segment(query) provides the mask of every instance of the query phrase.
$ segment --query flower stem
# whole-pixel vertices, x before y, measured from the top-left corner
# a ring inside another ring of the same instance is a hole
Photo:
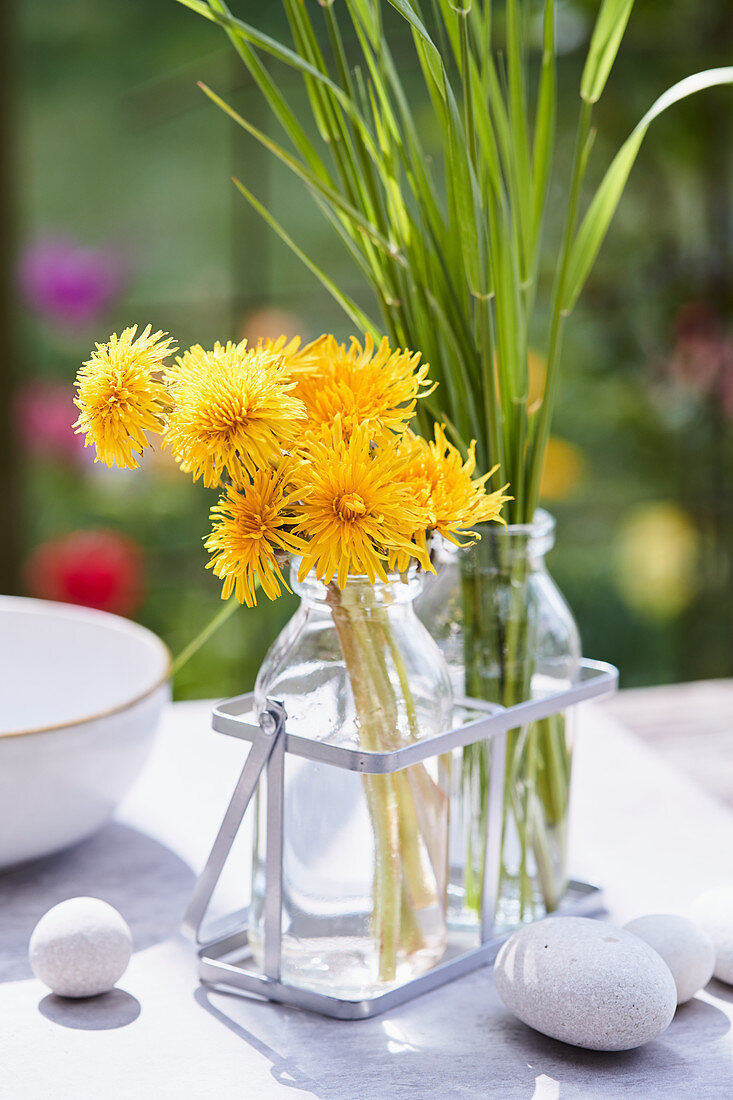
[[[512,892],[512,879],[518,894],[520,920],[535,916],[535,878],[547,913],[557,908],[564,887],[556,845],[562,840],[568,802],[570,767],[564,715],[558,715],[508,732],[504,792],[500,897]],[[528,600],[529,568],[526,553],[517,545],[510,551],[490,535],[473,550],[473,564],[466,562],[463,575],[466,694],[510,706],[530,697],[534,660],[534,628]],[[469,833],[464,876],[466,903],[472,909],[480,908],[490,759],[483,746],[470,746],[463,752],[463,796],[475,816]],[[508,867],[513,836],[518,846],[517,865]]]
[[[241,606],[235,597],[231,597],[195,638],[186,646],[174,660],[171,667],[171,676],[175,676],[184,666],[203,646],[213,635],[232,615],[237,609]]]
[[[364,775],[364,785],[374,833],[375,847],[374,893],[374,931],[378,952],[378,975],[380,981],[390,982],[396,979],[397,947],[400,927],[401,895],[400,835],[396,814],[396,798],[391,776]],[[343,602],[343,593],[331,585],[329,596],[332,616],[348,672],[359,721],[361,742],[366,750],[373,751],[380,749],[379,723],[380,711],[385,702],[379,698],[378,688],[369,673],[369,649],[359,645],[359,629]]]
[[[373,927],[378,951],[379,981],[395,981],[399,952],[415,952],[423,942],[417,911],[441,904],[446,880],[447,849],[437,841],[438,823],[445,821],[447,799],[421,764],[386,775],[364,775],[365,791],[374,833],[375,850]],[[355,593],[348,586],[343,590],[330,586],[329,604],[349,676],[357,714],[361,744],[367,751],[386,751],[399,747],[402,742],[400,731],[400,711],[403,706],[411,741],[419,736],[416,711],[405,666],[385,610],[377,605],[369,588]],[[395,670],[391,676],[388,655]]]

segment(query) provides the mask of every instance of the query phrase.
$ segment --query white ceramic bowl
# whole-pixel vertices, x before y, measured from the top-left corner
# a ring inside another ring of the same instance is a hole
[[[0,869],[60,850],[94,833],[112,814],[115,807],[138,774],[146,758],[163,707],[169,696],[170,655],[164,643],[149,630],[115,615],[76,606],[26,598],[0,597]]]

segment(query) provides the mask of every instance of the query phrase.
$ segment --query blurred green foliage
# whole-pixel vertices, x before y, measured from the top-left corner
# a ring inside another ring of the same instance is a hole
[[[733,674],[731,647],[733,510],[732,212],[733,137],[731,92],[726,88],[674,109],[651,133],[589,287],[568,329],[555,435],[579,448],[582,470],[545,503],[558,516],[559,542],[549,564],[580,620],[586,653],[616,662],[629,685]],[[370,297],[301,188],[202,97],[195,82],[202,78],[265,128],[267,115],[222,34],[169,0],[29,0],[15,10],[15,186],[19,256],[36,241],[61,236],[115,254],[125,272],[125,288],[91,324],[66,326],[25,300],[16,309],[19,383],[51,378],[69,384],[94,340],[135,321],[170,330],[181,344],[239,337],[254,312],[273,305],[289,313],[306,339],[328,329],[347,337],[348,324],[310,276],[254,217],[229,180],[236,174],[284,220],[360,302]],[[177,651],[219,610],[218,584],[206,569],[202,545],[212,496],[158,460],[133,476],[29,454],[24,466],[21,525],[24,554],[48,539],[79,529],[105,527],[131,534],[145,550],[146,592],[138,615]],[[595,158],[598,175],[639,117],[664,88],[691,71],[729,62],[728,1],[650,0],[636,10],[600,109]],[[177,678],[177,697],[220,696],[249,689],[266,647],[293,611],[294,599],[264,600],[260,608],[238,611]],[[554,187],[559,196],[576,117],[577,86],[594,2],[576,0],[561,9],[560,156]],[[278,5],[242,0],[233,9],[264,28],[284,34]],[[679,317],[694,302],[706,303],[707,337],[686,344]],[[677,530],[693,532],[694,576],[672,545]],[[414,65],[410,41],[395,24],[395,41],[406,72]],[[650,585],[627,585],[623,575],[651,561]],[[658,502],[670,503],[680,523],[654,526]],[[720,362],[712,380],[700,365],[701,345]]]

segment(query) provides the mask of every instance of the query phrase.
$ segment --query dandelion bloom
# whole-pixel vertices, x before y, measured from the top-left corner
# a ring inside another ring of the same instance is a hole
[[[474,477],[476,465],[475,454],[476,441],[471,441],[465,461],[456,447],[447,441],[444,427],[436,424],[434,430],[434,440],[427,444],[429,455],[427,470],[432,483],[431,505],[434,515],[434,529],[451,541],[458,543],[456,535],[478,524],[496,521],[503,522],[501,512],[503,503],[512,498],[504,495],[508,485],[490,493],[486,493],[485,484],[498,471],[498,465],[480,477]]]
[[[292,366],[292,361],[296,358],[299,353],[301,341],[300,336],[294,336],[288,340],[288,335],[281,335],[277,337],[265,337],[258,339],[254,345],[257,350],[263,350],[271,354],[281,356],[286,366]]]
[[[429,515],[427,527],[460,546],[457,534],[466,533],[476,524],[495,521],[503,522],[501,515],[502,505],[511,498],[504,495],[507,485],[489,494],[484,486],[497,470],[498,465],[481,477],[475,477],[475,440],[469,447],[465,461],[457,448],[448,442],[444,426],[435,424],[433,441],[427,441],[410,433],[403,441],[402,448],[410,458],[400,476],[412,488],[415,498],[420,500]]]
[[[133,469],[139,465],[137,458],[149,444],[145,432],[161,432],[168,399],[165,387],[155,376],[161,369],[165,358],[174,352],[171,338],[161,331],[153,333],[150,325],[136,338],[137,325],[124,329],[121,335],[113,334],[107,344],[96,344],[96,350],[79,371],[76,382],[77,396],[75,403],[80,410],[80,415],[74,426],[78,433],[85,433],[85,446],[94,445],[97,459],[111,466]]]
[[[353,337],[349,349],[329,335],[317,339],[292,358],[293,377],[297,380],[296,392],[305,405],[311,434],[326,436],[336,416],[340,417],[345,434],[349,435],[359,426],[367,427],[376,439],[386,432],[402,433],[415,412],[417,399],[427,395],[434,388],[427,377],[429,369],[427,364],[420,365],[420,353],[398,350],[393,352],[385,337],[376,350],[373,339],[367,334],[363,346]]]
[[[250,607],[256,605],[255,582],[259,582],[266,595],[273,601],[280,595],[282,586],[289,590],[281,571],[280,556],[289,553],[300,554],[306,548],[302,540],[289,532],[293,522],[293,504],[298,494],[292,488],[293,460],[286,458],[276,467],[257,471],[251,484],[240,490],[230,487],[211,511],[213,530],[205,541],[205,547],[213,556],[207,567],[212,568],[215,575],[224,581],[222,598],[227,599],[234,593],[238,601]]]
[[[303,404],[291,393],[296,384],[290,379],[283,355],[264,346],[250,348],[244,342],[217,344],[209,352],[197,344],[186,351],[166,374],[173,404],[165,435],[165,441],[184,471],[191,473],[195,481],[201,476],[206,487],[216,486],[226,471],[235,484],[240,484],[280,457],[283,448],[295,438],[304,413]]]
[[[431,568],[427,555],[412,543],[412,534],[425,520],[424,512],[415,501],[409,485],[399,484],[397,475],[405,460],[391,444],[372,449],[370,430],[362,425],[347,437],[338,417],[327,438],[311,442],[297,476],[300,493],[299,519],[294,530],[308,539],[299,573],[301,580],[314,567],[318,578],[327,583],[337,576],[339,586],[343,588],[349,575],[365,575],[372,584],[377,577],[386,582],[385,565],[391,553],[402,552],[418,557],[425,568]]]

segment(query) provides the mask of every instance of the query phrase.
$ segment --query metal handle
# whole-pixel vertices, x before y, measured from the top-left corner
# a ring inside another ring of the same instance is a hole
[[[201,927],[217,883],[263,771],[279,742],[283,748],[283,735],[285,727],[286,713],[282,703],[268,699],[267,707],[260,716],[259,726],[208,859],[198,879],[183,921],[183,932],[200,945],[207,941],[201,936]]]

